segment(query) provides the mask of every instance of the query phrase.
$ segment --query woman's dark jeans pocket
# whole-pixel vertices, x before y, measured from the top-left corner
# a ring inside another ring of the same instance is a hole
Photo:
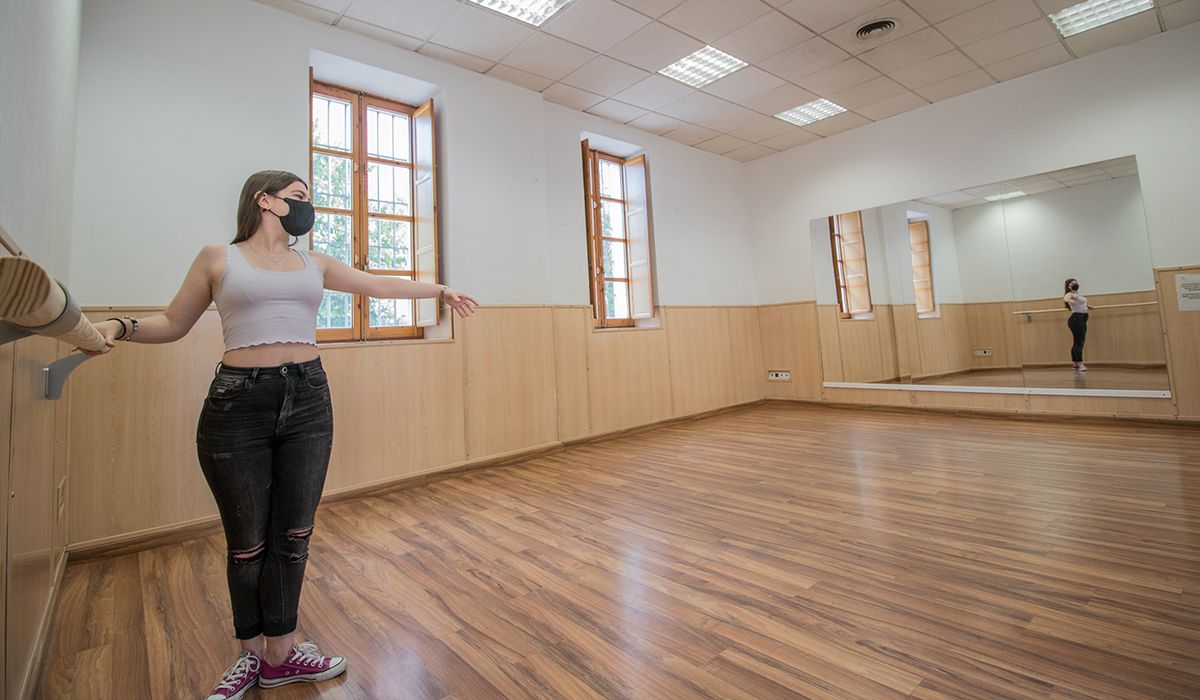
[[[208,390],[207,399],[216,402],[232,399],[245,392],[249,385],[249,378],[242,376],[233,376],[219,373],[212,381]]]

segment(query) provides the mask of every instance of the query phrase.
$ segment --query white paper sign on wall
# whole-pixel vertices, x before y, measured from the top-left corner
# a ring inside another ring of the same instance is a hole
[[[1200,274],[1176,274],[1175,278],[1178,306],[1179,311],[1200,311]]]

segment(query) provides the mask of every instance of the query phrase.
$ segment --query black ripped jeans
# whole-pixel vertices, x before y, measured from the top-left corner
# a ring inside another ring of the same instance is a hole
[[[332,405],[326,375],[319,359],[270,367],[242,368],[219,364],[200,415],[196,438],[200,464],[217,504],[227,540],[227,574],[236,638],[248,640],[259,635],[280,636],[294,632],[315,512],[323,490],[332,444]]]
[[[1071,355],[1073,363],[1082,363],[1083,359],[1083,351],[1087,330],[1088,313],[1072,312],[1068,319],[1068,326],[1072,334],[1073,342],[1071,350]]]

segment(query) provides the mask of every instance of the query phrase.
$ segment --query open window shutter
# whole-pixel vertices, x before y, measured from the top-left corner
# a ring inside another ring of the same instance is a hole
[[[414,174],[414,199],[413,203],[414,221],[413,239],[415,280],[424,283],[438,283],[436,182],[434,146],[435,142],[433,104],[432,98],[416,110],[412,116],[414,128],[413,152]],[[415,300],[416,326],[435,326],[439,321],[440,302],[436,297]]]
[[[631,315],[633,319],[651,318],[654,312],[652,268],[652,232],[648,166],[644,154],[625,161],[624,166],[627,207],[626,211],[631,302]]]
[[[588,278],[594,318],[599,318],[599,307],[600,291],[597,286],[598,275],[597,268],[598,263],[594,248],[596,244],[595,217],[595,207],[593,199],[593,162],[588,140],[584,139],[581,143],[583,173],[585,225],[587,240]]]

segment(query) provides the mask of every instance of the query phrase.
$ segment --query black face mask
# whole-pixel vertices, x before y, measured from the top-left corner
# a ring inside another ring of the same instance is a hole
[[[289,211],[286,215],[279,217],[281,225],[288,234],[297,237],[305,235],[312,230],[315,222],[315,213],[312,203],[291,198],[282,198],[288,203]]]
[[[1079,287],[1079,285],[1076,281],[1076,283],[1072,283],[1070,286],[1071,291],[1078,291]]]

